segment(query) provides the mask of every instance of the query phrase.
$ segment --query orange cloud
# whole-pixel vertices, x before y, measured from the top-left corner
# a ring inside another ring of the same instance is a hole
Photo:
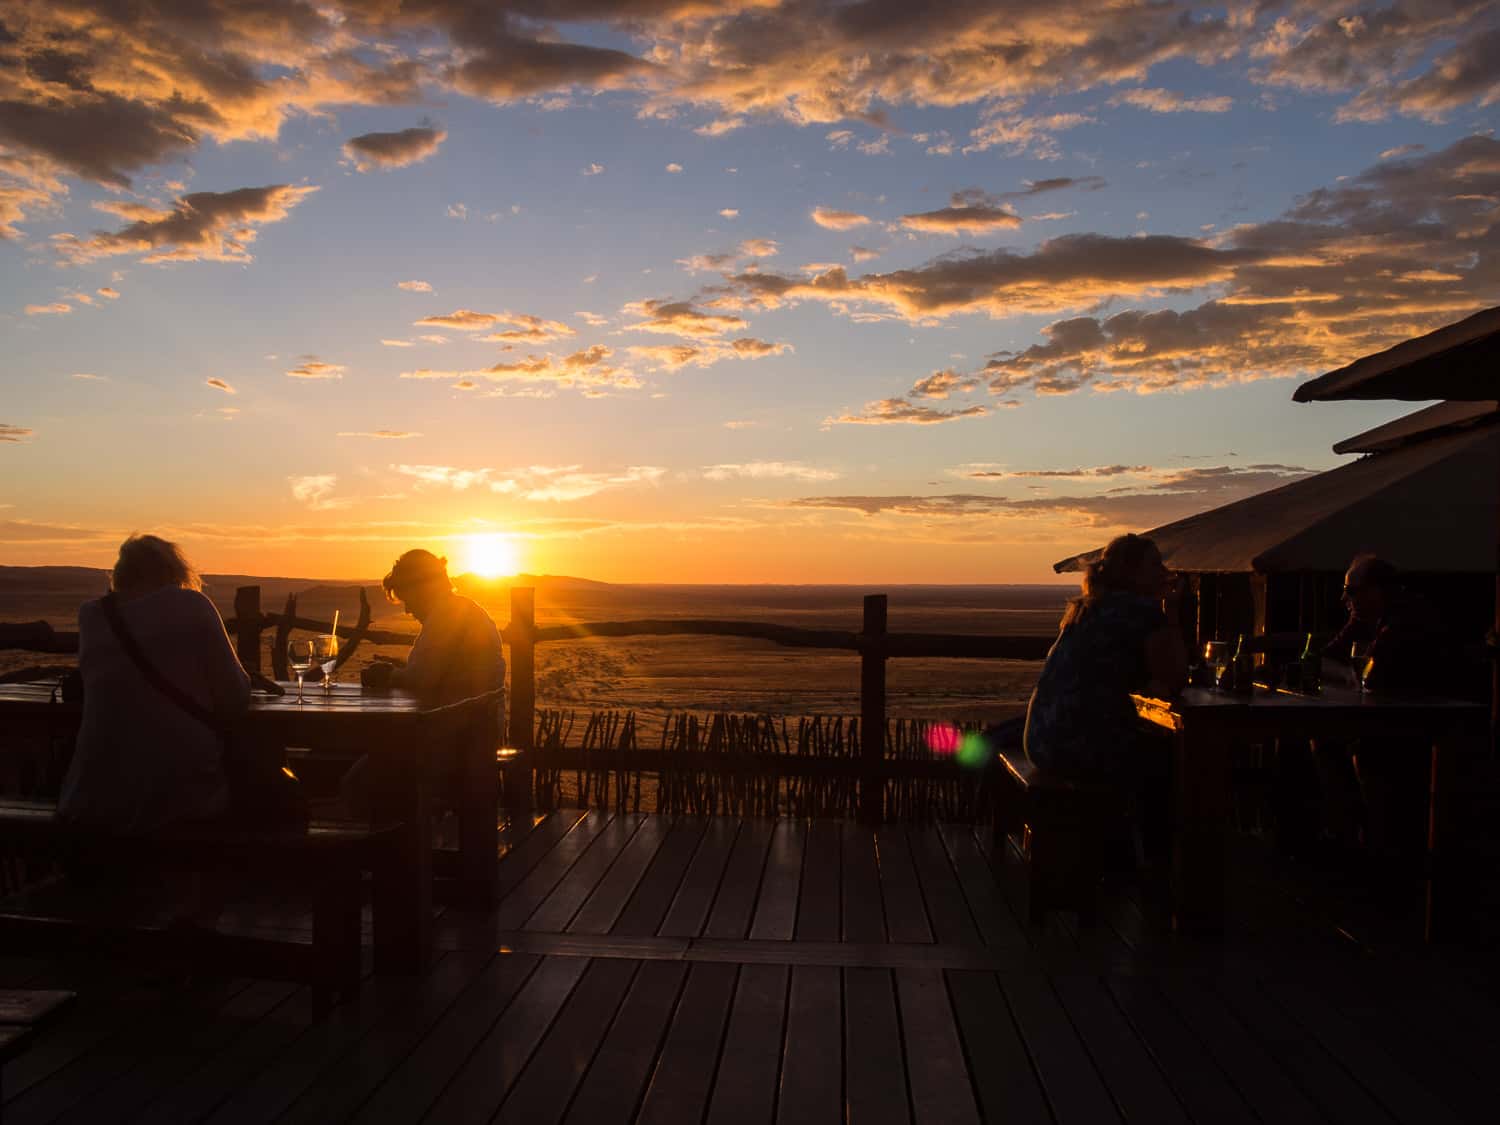
[[[354,137],[344,143],[344,152],[354,163],[358,171],[367,172],[377,168],[388,169],[403,167],[418,163],[434,155],[448,135],[438,126],[424,125],[393,132],[373,132]]]

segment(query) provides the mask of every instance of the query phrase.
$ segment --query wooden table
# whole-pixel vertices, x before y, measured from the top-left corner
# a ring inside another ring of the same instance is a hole
[[[1319,697],[1259,688],[1248,698],[1190,686],[1173,701],[1133,696],[1138,716],[1155,727],[1175,733],[1174,799],[1176,816],[1173,864],[1173,922],[1178,931],[1203,934],[1221,933],[1224,920],[1225,858],[1232,811],[1230,744],[1289,738],[1405,738],[1430,749],[1429,774],[1425,933],[1429,941],[1440,931],[1446,873],[1441,864],[1447,828],[1454,744],[1485,735],[1489,709],[1480,704],[1440,699],[1400,699],[1359,693],[1352,688],[1326,687]]]
[[[415,971],[430,957],[432,907],[431,750],[457,744],[460,761],[460,882],[466,898],[482,903],[492,902],[496,893],[499,781],[495,763],[499,691],[440,708],[424,709],[407,693],[366,694],[356,685],[338,685],[326,697],[320,686],[309,688],[299,705],[294,690],[279,698],[255,694],[241,724],[249,736],[278,744],[367,755],[370,769],[372,821],[405,824],[399,843],[399,858],[373,887],[376,967],[382,971]],[[81,719],[82,706],[53,701],[51,683],[0,685],[0,737],[73,734]]]

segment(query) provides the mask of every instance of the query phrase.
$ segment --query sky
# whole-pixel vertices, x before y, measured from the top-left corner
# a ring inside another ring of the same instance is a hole
[[[1413,409],[1392,403],[1292,404],[1296,383],[1500,301],[1500,4],[1442,0],[1189,4],[1171,0],[989,3],[900,0],[325,0],[0,0],[0,565],[110,564],[124,535],[146,530],[176,539],[205,572],[375,577],[407,546],[431,547],[460,569],[565,574],[623,582],[1052,582],[1055,560],[1341,463],[1332,443]]]

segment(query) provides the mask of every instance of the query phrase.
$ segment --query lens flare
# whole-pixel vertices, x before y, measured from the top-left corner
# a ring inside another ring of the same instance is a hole
[[[958,727],[951,723],[932,723],[927,729],[926,738],[928,749],[935,754],[952,755],[960,748],[961,733]]]
[[[991,756],[988,745],[983,735],[977,731],[964,734],[959,742],[956,752],[956,757],[960,765],[969,768],[983,767]]]

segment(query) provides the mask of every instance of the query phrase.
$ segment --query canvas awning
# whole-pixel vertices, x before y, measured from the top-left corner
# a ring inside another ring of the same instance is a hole
[[[1342,454],[1385,452],[1419,440],[1425,440],[1439,433],[1475,425],[1500,408],[1496,401],[1460,402],[1439,403],[1341,441],[1332,446],[1333,452]]]
[[[1494,400],[1500,387],[1500,306],[1474,314],[1459,322],[1402,343],[1300,385],[1294,393],[1294,400],[1304,402],[1350,399],[1445,400]]]
[[[1173,570],[1197,572],[1235,572],[1342,571],[1356,553],[1374,552],[1406,572],[1491,573],[1496,569],[1497,480],[1500,476],[1500,427],[1487,425],[1439,436],[1361,460],[1146,532],[1160,548],[1166,565]],[[1054,564],[1057,572],[1079,571],[1100,554],[1095,550]]]

